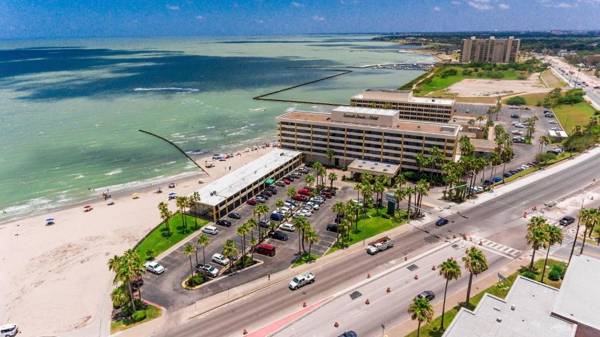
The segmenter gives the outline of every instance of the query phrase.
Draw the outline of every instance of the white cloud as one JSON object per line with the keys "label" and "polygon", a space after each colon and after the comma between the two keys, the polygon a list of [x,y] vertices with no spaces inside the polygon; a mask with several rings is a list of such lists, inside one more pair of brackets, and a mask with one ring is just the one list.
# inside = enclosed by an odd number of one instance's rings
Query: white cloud
{"label": "white cloud", "polygon": [[299,8],[304,7],[304,4],[301,3],[296,1],[292,1],[291,4],[294,7]]}
{"label": "white cloud", "polygon": [[434,6],[433,9],[433,11],[437,11],[437,12],[441,11],[441,8],[438,6]]}
{"label": "white cloud", "polygon": [[178,5],[167,4],[166,7],[168,9],[173,11],[177,11],[181,9],[180,8]]}
{"label": "white cloud", "polygon": [[326,20],[325,17],[317,15],[315,15],[311,18],[315,21],[322,22]]}
{"label": "white cloud", "polygon": [[478,10],[489,10],[493,9],[493,5],[490,2],[490,0],[472,0],[467,2],[469,6],[470,6]]}
{"label": "white cloud", "polygon": [[498,8],[503,10],[507,10],[511,8],[510,7],[508,4],[504,3],[500,3],[499,5],[498,3]]}

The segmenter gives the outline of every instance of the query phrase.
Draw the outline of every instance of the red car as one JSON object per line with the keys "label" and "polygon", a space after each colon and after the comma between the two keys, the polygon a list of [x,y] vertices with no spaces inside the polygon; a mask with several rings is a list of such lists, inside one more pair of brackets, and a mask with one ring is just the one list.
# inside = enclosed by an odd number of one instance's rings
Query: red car
{"label": "red car", "polygon": [[303,188],[299,190],[298,193],[299,194],[307,196],[310,195],[311,191],[306,188]]}
{"label": "red car", "polygon": [[287,185],[288,185],[292,182],[288,179],[283,179],[283,182]]}
{"label": "red car", "polygon": [[257,201],[254,199],[250,199],[245,202],[249,205],[252,205],[253,206],[257,204]]}
{"label": "red car", "polygon": [[308,201],[308,197],[304,195],[298,194],[296,194],[292,199],[296,200],[297,201],[301,201],[303,202]]}

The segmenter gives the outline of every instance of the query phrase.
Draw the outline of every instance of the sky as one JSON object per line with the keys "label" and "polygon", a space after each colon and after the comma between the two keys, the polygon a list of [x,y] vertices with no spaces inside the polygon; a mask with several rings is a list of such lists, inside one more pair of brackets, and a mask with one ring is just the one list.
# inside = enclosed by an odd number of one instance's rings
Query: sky
{"label": "sky", "polygon": [[174,36],[283,35],[313,33],[404,32],[427,31],[492,31],[551,30],[555,29],[572,30],[600,30],[600,0],[254,0],[0,0],[0,39],[33,38],[145,36]]}

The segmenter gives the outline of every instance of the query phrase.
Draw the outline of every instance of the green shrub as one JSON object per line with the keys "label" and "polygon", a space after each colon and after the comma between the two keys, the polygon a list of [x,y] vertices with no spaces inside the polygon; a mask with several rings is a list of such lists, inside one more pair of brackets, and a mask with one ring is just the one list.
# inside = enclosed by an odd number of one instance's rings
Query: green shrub
{"label": "green shrub", "polygon": [[552,265],[550,271],[548,275],[548,278],[553,281],[557,281],[563,278],[564,277],[565,269],[560,265]]}
{"label": "green shrub", "polygon": [[522,97],[520,96],[516,96],[508,99],[507,102],[508,105],[513,105],[517,106],[524,105],[526,104],[526,100]]}
{"label": "green shrub", "polygon": [[556,159],[557,155],[553,153],[540,153],[536,155],[536,160],[542,164],[545,164],[550,161]]}
{"label": "green shrub", "polygon": [[521,276],[531,279],[535,280],[537,276],[537,274],[536,272],[532,270],[527,268],[523,268],[520,272]]}
{"label": "green shrub", "polygon": [[145,318],[146,320],[146,311],[144,310],[137,310],[132,314],[131,319],[135,322],[139,322],[144,320]]}
{"label": "green shrub", "polygon": [[186,281],[186,285],[190,287],[194,287],[204,283],[204,278],[203,276],[199,274],[195,274]]}

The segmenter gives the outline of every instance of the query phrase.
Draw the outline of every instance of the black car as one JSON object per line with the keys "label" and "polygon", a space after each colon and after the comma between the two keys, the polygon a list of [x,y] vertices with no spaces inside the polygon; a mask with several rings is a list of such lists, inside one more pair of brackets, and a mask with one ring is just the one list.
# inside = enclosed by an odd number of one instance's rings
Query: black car
{"label": "black car", "polygon": [[278,240],[283,241],[287,241],[288,239],[288,235],[280,231],[274,231],[271,235],[272,238]]}
{"label": "black car", "polygon": [[420,298],[424,298],[428,301],[432,301],[435,297],[435,295],[433,291],[427,290],[422,292],[415,297]]}
{"label": "black car", "polygon": [[509,172],[506,172],[502,175],[506,178],[511,177],[513,174]]}
{"label": "black car", "polygon": [[337,234],[338,230],[338,224],[334,223],[333,223],[326,225],[326,229],[327,231],[336,232]]}
{"label": "black car", "polygon": [[260,222],[258,223],[261,228],[270,228],[270,222],[265,220],[260,220],[262,221],[258,221]]}
{"label": "black car", "polygon": [[220,219],[216,221],[216,224],[221,226],[230,227],[232,223],[228,220],[224,219]]}
{"label": "black car", "polygon": [[349,330],[351,331],[347,331],[337,337],[358,337],[358,335],[355,331]]}
{"label": "black car", "polygon": [[559,220],[559,224],[563,226],[567,226],[575,222],[575,218],[570,216],[565,216]]}
{"label": "black car", "polygon": [[230,218],[237,219],[241,219],[241,215],[239,213],[235,212],[232,212],[228,214],[229,219]]}
{"label": "black car", "polygon": [[436,226],[443,226],[449,223],[449,220],[445,218],[441,217],[435,222]]}
{"label": "black car", "polygon": [[511,118],[512,118],[516,119],[520,117],[518,114],[514,113],[512,115],[511,113]]}
{"label": "black car", "polygon": [[264,195],[266,195],[270,197],[274,194],[272,192],[268,190],[265,190],[260,194]]}

